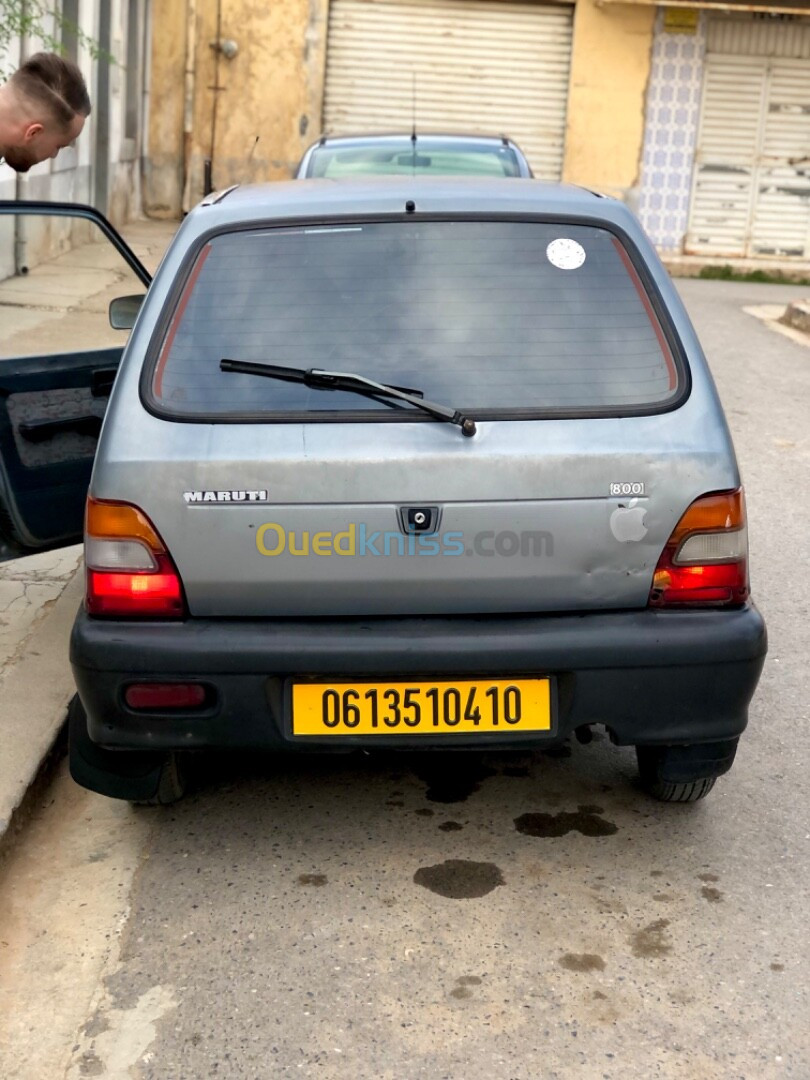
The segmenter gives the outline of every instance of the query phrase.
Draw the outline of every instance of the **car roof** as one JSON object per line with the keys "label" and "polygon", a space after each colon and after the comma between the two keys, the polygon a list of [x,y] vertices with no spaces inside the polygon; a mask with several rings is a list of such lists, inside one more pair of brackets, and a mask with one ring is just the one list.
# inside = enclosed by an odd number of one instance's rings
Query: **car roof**
{"label": "car roof", "polygon": [[329,179],[311,179],[238,186],[210,195],[188,215],[204,226],[204,216],[234,222],[264,218],[304,217],[326,215],[403,214],[407,202],[413,202],[417,213],[505,213],[556,214],[612,217],[609,208],[629,214],[620,202],[574,185],[519,178],[426,177],[417,175]]}

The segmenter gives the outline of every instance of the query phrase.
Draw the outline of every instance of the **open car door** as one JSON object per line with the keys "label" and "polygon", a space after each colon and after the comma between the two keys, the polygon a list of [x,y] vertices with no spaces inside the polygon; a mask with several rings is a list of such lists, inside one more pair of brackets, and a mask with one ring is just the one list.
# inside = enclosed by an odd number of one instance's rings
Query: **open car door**
{"label": "open car door", "polygon": [[78,541],[82,536],[85,498],[104,412],[129,332],[110,327],[109,302],[124,295],[145,294],[152,277],[108,220],[92,207],[67,203],[0,201],[0,559],[10,554],[45,550]]}

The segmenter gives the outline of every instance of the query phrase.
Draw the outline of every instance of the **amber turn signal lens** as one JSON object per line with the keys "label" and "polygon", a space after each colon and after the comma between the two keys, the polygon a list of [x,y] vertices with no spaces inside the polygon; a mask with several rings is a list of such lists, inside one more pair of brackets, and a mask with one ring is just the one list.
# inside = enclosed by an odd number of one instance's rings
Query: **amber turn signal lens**
{"label": "amber turn signal lens", "polygon": [[87,536],[97,538],[140,540],[155,554],[163,554],[166,549],[155,529],[144,514],[135,506],[129,504],[103,501],[88,497],[86,509],[85,531]]}
{"label": "amber turn signal lens", "polygon": [[678,545],[683,538],[693,532],[710,532],[741,529],[745,526],[746,519],[744,495],[741,488],[734,491],[717,493],[702,497],[691,504],[677,524],[668,542],[669,545]]}

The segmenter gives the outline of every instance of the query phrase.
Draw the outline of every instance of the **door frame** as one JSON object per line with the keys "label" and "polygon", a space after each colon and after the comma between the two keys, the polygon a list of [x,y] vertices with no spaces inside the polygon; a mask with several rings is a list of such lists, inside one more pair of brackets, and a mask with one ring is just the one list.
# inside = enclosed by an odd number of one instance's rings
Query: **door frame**
{"label": "door frame", "polygon": [[[117,367],[117,360],[106,360],[107,349],[92,350],[96,363],[88,353],[78,349],[73,352],[55,352],[42,357],[19,356],[19,371],[15,373],[15,357],[5,357],[2,365],[6,370],[0,390],[0,396],[14,394],[18,383],[31,376],[31,361],[41,369],[35,373],[44,390],[90,385],[96,365]],[[83,219],[93,224],[110,243],[146,290],[151,286],[152,276],[126,241],[98,209],[85,204],[39,200],[0,200],[0,218],[31,216]],[[12,549],[22,542],[27,552],[63,546],[64,537],[57,537],[42,543],[31,533],[19,510],[17,498],[6,467],[6,462],[0,456],[0,525],[7,518],[6,526],[1,530],[5,536],[11,529]]]}
{"label": "door frame", "polygon": [[148,288],[152,281],[152,277],[140,260],[115,227],[111,224],[103,213],[92,206],[85,204],[61,202],[52,202],[45,200],[0,200],[0,215],[35,215],[84,218],[96,224],[119,251],[127,263],[142,283]]}

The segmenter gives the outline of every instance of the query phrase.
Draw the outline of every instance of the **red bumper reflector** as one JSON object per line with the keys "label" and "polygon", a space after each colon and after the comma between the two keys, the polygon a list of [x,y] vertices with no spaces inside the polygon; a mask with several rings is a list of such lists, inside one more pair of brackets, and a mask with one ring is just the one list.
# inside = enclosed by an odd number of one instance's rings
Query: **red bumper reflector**
{"label": "red bumper reflector", "polygon": [[205,687],[199,684],[173,683],[136,683],[127,687],[124,695],[127,706],[133,709],[182,709],[197,708],[205,704],[206,696]]}

